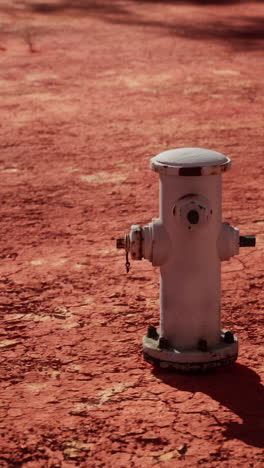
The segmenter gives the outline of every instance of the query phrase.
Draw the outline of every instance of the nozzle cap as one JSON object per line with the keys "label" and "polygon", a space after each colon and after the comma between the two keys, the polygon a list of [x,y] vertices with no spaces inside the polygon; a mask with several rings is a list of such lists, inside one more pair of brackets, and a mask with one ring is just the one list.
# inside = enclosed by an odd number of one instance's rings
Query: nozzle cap
{"label": "nozzle cap", "polygon": [[254,235],[246,235],[244,236],[240,236],[239,239],[239,243],[240,247],[255,247],[256,243],[256,236]]}
{"label": "nozzle cap", "polygon": [[126,247],[125,242],[125,238],[120,238],[116,239],[116,248],[119,249],[125,249]]}

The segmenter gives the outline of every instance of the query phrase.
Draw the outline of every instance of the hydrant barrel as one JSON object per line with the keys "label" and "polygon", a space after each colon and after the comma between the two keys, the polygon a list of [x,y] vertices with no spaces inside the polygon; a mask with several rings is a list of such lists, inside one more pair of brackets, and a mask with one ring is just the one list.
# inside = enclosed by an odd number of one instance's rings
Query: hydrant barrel
{"label": "hydrant barrel", "polygon": [[160,335],[165,338],[178,349],[196,349],[198,343],[204,340],[208,346],[215,346],[220,341],[220,310],[221,268],[217,245],[221,224],[221,173],[230,166],[230,160],[219,153],[206,150],[188,148],[169,151],[162,153],[151,160],[151,168],[160,173],[160,217],[170,239],[170,252],[167,262],[160,267]]}

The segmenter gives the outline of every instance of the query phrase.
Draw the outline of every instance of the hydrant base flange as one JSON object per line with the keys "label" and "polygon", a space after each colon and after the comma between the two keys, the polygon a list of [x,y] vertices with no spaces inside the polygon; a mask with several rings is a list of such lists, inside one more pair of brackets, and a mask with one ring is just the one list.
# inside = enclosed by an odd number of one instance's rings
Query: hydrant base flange
{"label": "hydrant base flange", "polygon": [[226,342],[224,337],[228,336],[226,330],[221,330],[221,340],[218,345],[205,351],[200,349],[184,350],[179,350],[175,348],[160,348],[159,340],[145,336],[143,340],[143,351],[144,359],[151,364],[157,367],[164,368],[170,368],[176,371],[185,372],[201,372],[231,364],[237,359],[238,353],[238,341],[235,335],[232,334],[232,342]]}

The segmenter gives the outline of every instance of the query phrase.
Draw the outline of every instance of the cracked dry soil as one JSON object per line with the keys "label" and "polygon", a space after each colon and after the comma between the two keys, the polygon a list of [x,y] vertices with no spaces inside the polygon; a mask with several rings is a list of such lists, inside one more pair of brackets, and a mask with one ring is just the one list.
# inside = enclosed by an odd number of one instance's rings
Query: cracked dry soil
{"label": "cracked dry soil", "polygon": [[[1,295],[1,349],[0,466],[4,468],[139,467],[262,467],[264,458],[263,351],[263,168],[263,2],[235,1],[91,1],[85,0],[13,1],[2,0],[0,8],[0,77],[1,111],[0,133],[1,249],[0,275]],[[222,324],[237,333],[240,343],[239,360],[233,366],[204,375],[188,376],[156,370],[142,360],[141,341],[148,325],[158,324],[158,271],[145,261],[133,263],[131,272],[126,276],[123,256],[115,247],[115,239],[127,232],[131,224],[149,222],[158,212],[158,177],[148,169],[149,158],[167,148],[198,146],[220,151],[233,159],[233,169],[224,176],[223,201],[223,219],[240,228],[242,234],[257,234],[257,248],[241,250],[240,256],[223,263]]]}

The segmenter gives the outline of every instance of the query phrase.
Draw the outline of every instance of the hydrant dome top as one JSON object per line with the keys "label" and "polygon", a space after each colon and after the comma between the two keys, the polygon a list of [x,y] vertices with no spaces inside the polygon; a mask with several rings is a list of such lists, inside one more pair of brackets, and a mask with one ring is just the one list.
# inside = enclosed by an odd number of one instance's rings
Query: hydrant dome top
{"label": "hydrant dome top", "polygon": [[178,149],[174,149],[163,152],[151,159],[151,170],[169,175],[188,176],[198,176],[219,174],[229,169],[231,165],[231,160],[223,154],[210,150],[199,148],[182,148]]}

